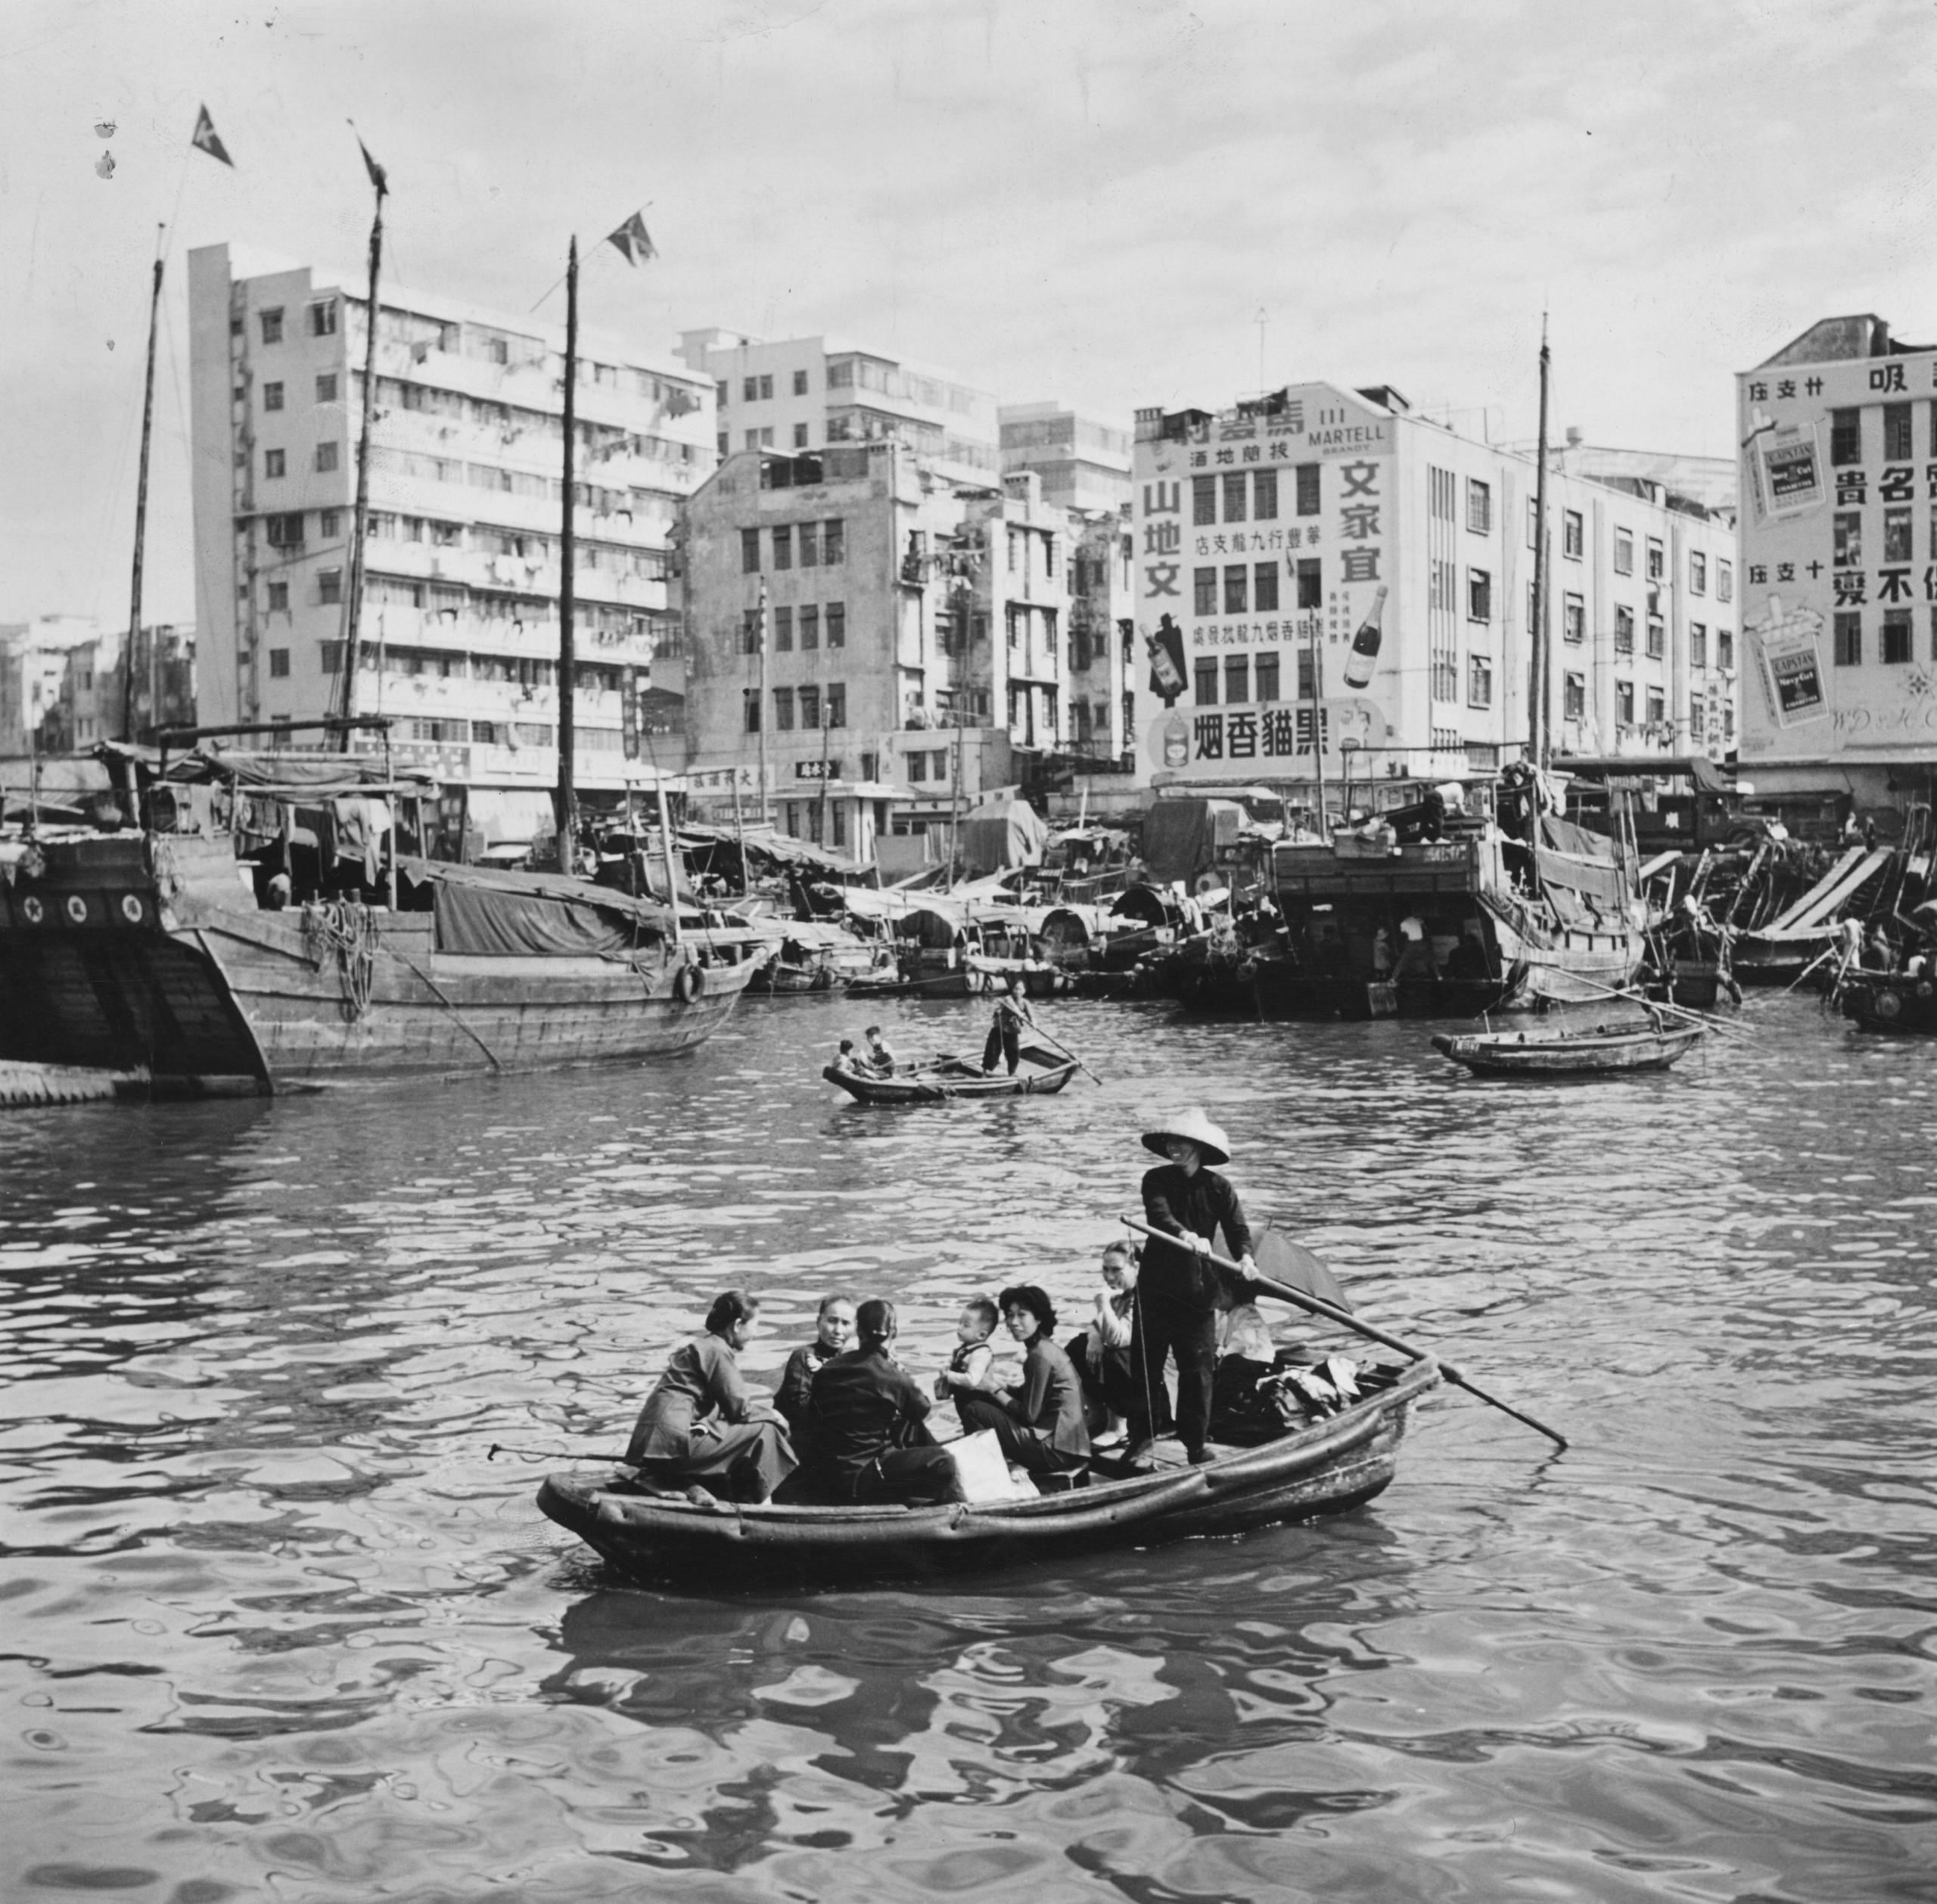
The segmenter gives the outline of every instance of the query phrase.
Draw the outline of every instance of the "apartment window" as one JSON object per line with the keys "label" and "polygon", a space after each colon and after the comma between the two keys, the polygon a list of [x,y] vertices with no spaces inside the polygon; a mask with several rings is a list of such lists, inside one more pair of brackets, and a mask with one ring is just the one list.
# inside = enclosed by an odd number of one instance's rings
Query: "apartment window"
{"label": "apartment window", "polygon": [[1733,632],[1726,629],[1717,629],[1716,633],[1716,664],[1723,670],[1733,670],[1735,661]]}
{"label": "apartment window", "polygon": [[772,610],[774,637],[774,647],[776,652],[791,652],[794,645],[793,627],[793,610],[791,605],[776,605]]}
{"label": "apartment window", "polygon": [[1690,666],[1695,668],[1705,668],[1707,665],[1707,636],[1705,624],[1691,622],[1690,628]]}
{"label": "apartment window", "polygon": [[1472,533],[1486,536],[1491,534],[1492,516],[1491,488],[1488,482],[1469,478],[1466,486],[1467,528]]}
{"label": "apartment window", "polygon": [[829,683],[826,690],[826,724],[832,728],[844,727],[846,724],[845,689],[844,683],[837,681]]}
{"label": "apartment window", "polygon": [[[327,540],[337,537],[340,532],[340,512],[334,509],[320,511],[318,518],[319,538]],[[372,529],[372,535],[377,533],[373,518]]]}
{"label": "apartment window", "polygon": [[742,566],[743,573],[757,573],[760,568],[760,534],[757,528],[747,528],[741,530]]}
{"label": "apartment window", "polygon": [[1195,699],[1199,706],[1216,705],[1218,700],[1218,670],[1216,658],[1210,657],[1199,657],[1195,659],[1194,667]]}
{"label": "apartment window", "polygon": [[278,307],[262,310],[259,314],[262,341],[265,345],[276,344],[283,341],[284,311]]}
{"label": "apartment window", "polygon": [[1661,617],[1651,614],[1646,619],[1646,652],[1649,656],[1659,658],[1665,653],[1665,624]]}
{"label": "apartment window", "polygon": [[280,381],[272,381],[264,384],[263,392],[263,408],[266,412],[278,412],[284,409],[284,385]]}
{"label": "apartment window", "polygon": [[1254,518],[1259,521],[1275,520],[1278,515],[1278,474],[1275,469],[1255,471],[1253,478],[1252,511]]}
{"label": "apartment window", "polygon": [[929,754],[926,751],[912,751],[905,756],[907,777],[911,782],[926,782],[928,776]]}
{"label": "apartment window", "polygon": [[1660,581],[1665,578],[1665,558],[1662,543],[1659,539],[1650,537],[1646,544],[1646,577],[1652,581]]}
{"label": "apartment window", "polygon": [[809,372],[805,369],[796,369],[792,373],[792,391],[795,396],[803,396],[809,394],[810,384]]}
{"label": "apartment window", "polygon": [[1859,465],[1862,462],[1861,413],[1859,408],[1833,409],[1830,412],[1830,462],[1836,466]]}
{"label": "apartment window", "polygon": [[1563,512],[1562,555],[1567,558],[1578,560],[1583,558],[1584,546],[1584,524],[1581,512],[1569,510]]}
{"label": "apartment window", "polygon": [[1242,471],[1226,472],[1223,479],[1223,520],[1227,522],[1242,521],[1246,519],[1246,499],[1247,472]]}
{"label": "apartment window", "polygon": [[336,372],[319,373],[315,379],[316,401],[319,403],[332,403],[338,400],[338,378]]}
{"label": "apartment window", "polygon": [[1733,568],[1731,562],[1727,558],[1718,558],[1716,596],[1719,601],[1726,602],[1733,600]]}
{"label": "apartment window", "polygon": [[1431,658],[1429,692],[1435,702],[1450,703],[1457,700],[1459,690],[1458,657],[1456,651],[1450,649],[1435,649]]}
{"label": "apartment window", "polygon": [[773,690],[774,711],[773,727],[776,732],[791,731],[794,725],[794,695],[792,688],[782,686]]}
{"label": "apartment window", "polygon": [[797,423],[793,427],[792,436],[793,446],[797,449],[807,448],[809,443],[809,425],[805,423]]}
{"label": "apartment window", "polygon": [[1887,508],[1884,512],[1882,560],[1886,563],[1907,563],[1912,560],[1912,509],[1905,506]]}
{"label": "apartment window", "polygon": [[339,444],[334,440],[318,443],[315,446],[314,467],[318,474],[334,472],[339,466]]}
{"label": "apartment window", "polygon": [[300,512],[284,514],[272,515],[265,518],[265,532],[266,541],[272,547],[299,549],[303,543],[303,516]]}
{"label": "apartment window", "polygon": [[1634,615],[1632,608],[1616,604],[1614,609],[1614,650],[1618,654],[1633,654],[1634,649]]}
{"label": "apartment window", "polygon": [[1837,569],[1862,567],[1861,517],[1859,512],[1839,512],[1833,516],[1833,561]]}
{"label": "apartment window", "polygon": [[1475,654],[1469,657],[1468,704],[1470,707],[1482,709],[1490,708],[1492,703],[1492,667],[1490,656]]}
{"label": "apartment window", "polygon": [[1634,540],[1632,532],[1625,529],[1616,528],[1613,536],[1612,566],[1615,574],[1631,575],[1634,571]]}
{"label": "apartment window", "polygon": [[757,376],[748,375],[742,379],[742,401],[751,402],[757,400],[759,391],[759,379]]}
{"label": "apartment window", "polygon": [[1431,517],[1450,522],[1455,520],[1456,480],[1451,471],[1429,466],[1429,509]]}
{"label": "apartment window", "polygon": [[758,734],[761,730],[761,705],[757,689],[743,689],[743,732],[750,734]]}
{"label": "apartment window", "polygon": [[804,686],[798,689],[800,725],[804,729],[816,730],[821,725],[820,695],[817,686]]}
{"label": "apartment window", "polygon": [[1296,575],[1298,593],[1296,606],[1300,609],[1316,609],[1322,605],[1322,571],[1320,558],[1301,558],[1298,560]]}
{"label": "apartment window", "polygon": [[799,544],[799,564],[803,568],[818,565],[819,540],[817,523],[808,522],[796,525]]}
{"label": "apartment window", "polygon": [[717,453],[723,459],[730,453],[730,434],[724,429],[717,432],[716,443]]}
{"label": "apartment window", "polygon": [[748,428],[745,431],[743,446],[745,450],[750,451],[759,450],[761,445],[763,432],[757,428]]}
{"label": "apartment window", "polygon": [[1689,722],[1691,744],[1698,748],[1703,745],[1705,727],[1705,705],[1703,697],[1698,694],[1691,694],[1689,701]]}
{"label": "apartment window", "polygon": [[343,574],[340,567],[319,570],[317,576],[319,601],[324,604],[340,604],[343,599]]}
{"label": "apartment window", "polygon": [[1223,571],[1223,609],[1226,614],[1241,614],[1248,611],[1248,568],[1244,564],[1227,565]]}
{"label": "apartment window", "polygon": [[1615,715],[1617,728],[1631,728],[1634,723],[1634,692],[1633,682],[1618,680],[1614,685]]}
{"label": "apartment window", "polygon": [[266,450],[264,473],[266,478],[281,478],[285,475],[286,459],[284,450],[277,448]]}
{"label": "apartment window", "polygon": [[290,674],[290,650],[285,648],[274,648],[269,650],[269,670],[271,678],[287,678]]}
{"label": "apartment window", "polygon": [[1214,524],[1217,520],[1216,478],[1210,474],[1192,478],[1192,519],[1194,526]]}
{"label": "apartment window", "polygon": [[1018,649],[1021,643],[1025,624],[1026,611],[1013,604],[1006,606],[1005,614],[1006,646],[1012,650]]}
{"label": "apartment window", "polygon": [[1249,656],[1247,653],[1224,656],[1224,699],[1233,705],[1242,705],[1250,701]]}
{"label": "apartment window", "polygon": [[1279,603],[1279,565],[1276,560],[1255,564],[1253,575],[1253,604],[1255,611],[1264,614],[1276,612]]}
{"label": "apartment window", "polygon": [[1911,611],[1907,608],[1886,609],[1883,618],[1881,639],[1881,661],[1886,664],[1908,664],[1912,659],[1913,639]]}
{"label": "apartment window", "polygon": [[1475,622],[1488,623],[1491,621],[1492,605],[1491,579],[1489,571],[1475,568],[1468,571],[1467,606],[1468,619]]}
{"label": "apartment window", "polygon": [[1539,541],[1539,515],[1537,499],[1530,497],[1527,506],[1527,546],[1531,549],[1537,548]]}
{"label": "apartment window", "polygon": [[773,566],[776,571],[786,571],[793,568],[793,549],[791,525],[777,525],[772,530]]}
{"label": "apartment window", "polygon": [[1563,618],[1563,638],[1567,642],[1578,643],[1584,639],[1584,608],[1583,599],[1580,595],[1569,594],[1564,597]]}
{"label": "apartment window", "polygon": [[816,605],[804,605],[798,608],[799,646],[803,652],[818,650],[819,645],[819,611]]}
{"label": "apartment window", "polygon": [[1650,687],[1646,690],[1645,704],[1646,720],[1651,726],[1659,726],[1665,720],[1665,703],[1664,690],[1657,687]]}
{"label": "apartment window", "polygon": [[267,585],[267,607],[271,612],[286,612],[289,607],[288,582],[281,580],[272,580]]}
{"label": "apartment window", "polygon": [[742,626],[742,644],[743,653],[756,656],[763,651],[762,611],[757,608],[743,611]]}
{"label": "apartment window", "polygon": [[1024,565],[1026,560],[1026,554],[1021,535],[1017,530],[1010,527],[1006,533],[1007,558],[1007,571],[1012,574],[1026,573]]}
{"label": "apartment window", "polygon": [[337,311],[334,300],[312,302],[308,308],[309,334],[315,337],[325,337],[336,334],[337,329]]}
{"label": "apartment window", "polygon": [[1913,456],[1912,404],[1907,403],[1883,406],[1883,459],[1887,462],[1908,462]]}
{"label": "apartment window", "polygon": [[845,609],[844,602],[837,602],[827,604],[823,611],[825,646],[830,649],[844,648],[845,634]]}
{"label": "apartment window", "polygon": [[823,566],[840,566],[844,562],[844,521],[840,518],[829,519],[821,524],[822,535],[821,562]]}
{"label": "apartment window", "polygon": [[1585,719],[1585,683],[1584,674],[1570,672],[1565,675],[1564,682],[1563,714],[1565,718],[1578,722]]}
{"label": "apartment window", "polygon": [[1255,657],[1255,697],[1259,702],[1276,702],[1280,697],[1280,658],[1278,652],[1274,650],[1260,653]]}
{"label": "apartment window", "polygon": [[319,670],[324,675],[334,676],[340,674],[345,645],[341,639],[320,641],[318,644]]}
{"label": "apartment window", "polygon": [[1301,518],[1320,514],[1320,464],[1310,463],[1295,466],[1295,515]]}
{"label": "apartment window", "polygon": [[1833,663],[1839,667],[1852,667],[1861,664],[1861,615],[1858,611],[1837,611],[1833,617]]}
{"label": "apartment window", "polygon": [[1217,571],[1214,567],[1200,567],[1193,570],[1193,613],[1199,617],[1214,615],[1217,612]]}
{"label": "apartment window", "polygon": [[1316,674],[1313,655],[1310,649],[1301,647],[1296,652],[1297,680],[1297,697],[1302,701],[1312,701],[1316,699]]}

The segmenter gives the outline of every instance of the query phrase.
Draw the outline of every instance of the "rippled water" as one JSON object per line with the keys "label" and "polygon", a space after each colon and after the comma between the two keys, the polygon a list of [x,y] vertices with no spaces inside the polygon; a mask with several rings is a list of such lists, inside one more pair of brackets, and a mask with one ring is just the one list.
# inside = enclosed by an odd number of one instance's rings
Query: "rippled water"
{"label": "rippled water", "polygon": [[[1929,1269],[1937,1043],[1864,1039],[1799,1000],[1756,1000],[1733,1041],[1659,1078],[1575,1087],[1475,1081],[1444,1064],[1416,1026],[1189,1026],[1156,1006],[1067,1006],[1055,1021],[1108,1081],[1049,1100],[891,1112],[837,1103],[815,1070],[856,1013],[832,1001],[753,1003],[701,1054],[653,1069],[361,1090],[260,1103],[0,1115],[0,1262],[8,1323],[2,1440],[6,1788],[0,1896],[173,1899],[814,1898],[1860,1900],[1936,1897],[1937,1373]],[[1416,1415],[1395,1486],[1370,1508],[1326,1523],[916,1590],[703,1600],[622,1588],[531,1504],[546,1461],[486,1460],[493,1441],[582,1454],[615,1445],[671,1342],[729,1280],[770,1298],[748,1363],[770,1377],[830,1284],[903,1298],[906,1347],[938,1358],[960,1293],[1031,1273],[1077,1311],[1140,1171],[1142,1108],[1200,1096],[1230,1128],[1248,1206],[1295,1225],[1341,1272],[1366,1316],[1436,1347],[1491,1392],[1565,1430],[1569,1453],[1450,1390]],[[899,1015],[903,1047],[978,1037],[979,1011],[934,1005]]]}

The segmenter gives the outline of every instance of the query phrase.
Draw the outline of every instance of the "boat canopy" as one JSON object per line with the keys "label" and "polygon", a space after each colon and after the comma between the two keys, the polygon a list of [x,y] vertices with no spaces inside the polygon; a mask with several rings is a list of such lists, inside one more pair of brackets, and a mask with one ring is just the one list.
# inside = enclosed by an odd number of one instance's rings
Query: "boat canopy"
{"label": "boat canopy", "polygon": [[434,778],[418,769],[385,764],[379,758],[364,755],[232,750],[206,744],[170,764],[163,776],[169,782],[185,784],[223,783],[246,792],[306,796],[316,799],[367,792],[375,788],[419,788],[426,793],[435,792]]}
{"label": "boat canopy", "polygon": [[1739,790],[1709,758],[1700,755],[1654,756],[1563,757],[1552,762],[1556,773],[1593,780],[1687,777],[1697,792],[1731,796]]}
{"label": "boat canopy", "polygon": [[1600,905],[1618,909],[1631,894],[1618,845],[1612,839],[1546,813],[1541,819],[1542,842],[1538,856],[1539,876],[1546,886],[1581,894]]}
{"label": "boat canopy", "polygon": [[455,955],[497,957],[622,957],[643,944],[659,942],[670,929],[670,915],[663,904],[572,878],[409,858],[399,862],[401,878],[431,892],[438,951]]}

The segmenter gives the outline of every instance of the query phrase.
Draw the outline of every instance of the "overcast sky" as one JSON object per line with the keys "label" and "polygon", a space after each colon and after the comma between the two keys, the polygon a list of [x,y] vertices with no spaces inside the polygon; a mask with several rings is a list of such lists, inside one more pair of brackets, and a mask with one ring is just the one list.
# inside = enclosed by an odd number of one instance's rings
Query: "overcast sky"
{"label": "overcast sky", "polygon": [[[709,322],[771,338],[826,331],[1024,401],[1054,397],[1127,422],[1140,404],[1216,406],[1289,380],[1388,384],[1478,434],[1531,438],[1541,310],[1551,310],[1556,424],[1618,446],[1732,454],[1731,380],[1822,314],[1873,309],[1913,340],[1937,336],[1932,221],[1937,21],[1926,0],[387,0],[384,5],[201,5],[201,0],[0,0],[0,621],[58,611],[126,618],[148,287],[157,223],[173,220],[151,513],[147,619],[193,616],[186,445],[186,251],[222,238],[304,261],[360,264],[370,198],[347,118],[390,171],[386,278],[513,313],[528,312],[560,276],[567,235],[594,248],[582,292],[586,321],[649,353]],[[662,257],[635,272],[598,240],[642,205]],[[188,145],[203,102],[235,163],[231,172]]]}

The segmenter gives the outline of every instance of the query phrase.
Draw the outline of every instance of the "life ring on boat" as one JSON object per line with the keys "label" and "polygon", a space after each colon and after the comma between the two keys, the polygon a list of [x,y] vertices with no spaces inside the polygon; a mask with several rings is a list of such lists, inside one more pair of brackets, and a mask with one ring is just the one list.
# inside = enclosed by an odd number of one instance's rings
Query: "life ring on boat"
{"label": "life ring on boat", "polygon": [[21,902],[21,910],[23,916],[30,924],[38,926],[42,922],[45,914],[43,902],[38,896],[29,895],[23,898]]}
{"label": "life ring on boat", "polygon": [[1223,888],[1225,882],[1213,872],[1207,871],[1199,874],[1194,881],[1193,891],[1200,897]]}
{"label": "life ring on boat", "polygon": [[84,925],[87,922],[89,911],[86,899],[82,894],[76,894],[69,896],[65,902],[65,911],[70,922],[76,926]]}
{"label": "life ring on boat", "polygon": [[1873,996],[1873,1007],[1877,1017],[1886,1019],[1893,1019],[1899,1016],[1901,1010],[1901,1000],[1894,991],[1880,988]]}
{"label": "life ring on boat", "polygon": [[143,903],[139,895],[132,893],[123,895],[120,903],[120,910],[124,918],[130,924],[138,926],[143,922],[145,915]]}
{"label": "life ring on boat", "polygon": [[704,988],[704,969],[696,963],[688,963],[682,966],[676,974],[673,983],[673,996],[682,1003],[692,1003],[701,996]]}

